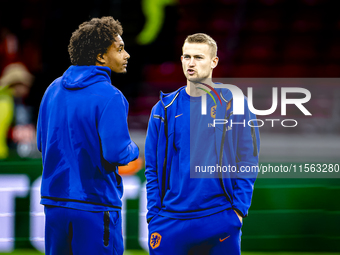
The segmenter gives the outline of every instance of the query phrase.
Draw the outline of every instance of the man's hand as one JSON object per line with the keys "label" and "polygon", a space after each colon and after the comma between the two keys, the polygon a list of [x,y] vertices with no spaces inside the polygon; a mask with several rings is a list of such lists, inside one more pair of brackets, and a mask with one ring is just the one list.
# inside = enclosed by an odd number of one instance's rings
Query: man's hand
{"label": "man's hand", "polygon": [[242,216],[240,216],[238,212],[235,210],[234,211],[238,217],[241,223],[243,222],[243,220]]}

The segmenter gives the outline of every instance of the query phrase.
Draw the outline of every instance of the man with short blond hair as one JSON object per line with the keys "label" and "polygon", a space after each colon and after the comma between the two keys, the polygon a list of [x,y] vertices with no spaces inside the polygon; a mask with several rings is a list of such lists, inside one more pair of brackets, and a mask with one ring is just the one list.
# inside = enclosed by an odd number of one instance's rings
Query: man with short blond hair
{"label": "man with short blond hair", "polygon": [[209,47],[212,55],[210,56],[212,57],[216,57],[217,55],[217,44],[215,40],[208,35],[203,33],[198,33],[196,34],[190,35],[185,39],[183,47],[184,47],[185,43],[189,43],[193,44],[197,43],[198,44],[207,44]]}
{"label": "man with short blond hair", "polygon": [[[240,125],[232,126],[225,124],[219,127],[210,125],[216,119],[235,122],[248,121],[256,118],[246,106],[244,115],[233,116],[232,95],[228,89],[215,89],[212,80],[212,73],[218,62],[216,42],[209,35],[198,33],[187,37],[184,43],[181,59],[184,74],[187,80],[187,85],[172,93],[166,94],[161,93],[161,99],[152,109],[147,132],[145,151],[147,190],[147,220],[149,224],[149,250],[151,255],[172,254],[178,255],[193,254],[239,255],[242,221],[247,215],[251,202],[253,187],[257,173],[245,175],[239,171],[244,167],[258,165],[259,138],[258,128]],[[206,97],[206,104],[211,114],[201,115],[202,96],[208,94],[212,97]],[[219,98],[222,105],[216,105],[216,101],[211,95],[215,93]],[[217,171],[223,169],[227,169],[228,165],[231,170],[227,172]],[[207,169],[212,172],[207,174]]]}

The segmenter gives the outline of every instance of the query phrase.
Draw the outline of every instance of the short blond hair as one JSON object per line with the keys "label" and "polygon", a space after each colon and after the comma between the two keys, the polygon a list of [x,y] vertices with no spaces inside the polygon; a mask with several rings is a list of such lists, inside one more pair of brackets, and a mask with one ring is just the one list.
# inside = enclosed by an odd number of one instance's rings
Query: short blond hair
{"label": "short blond hair", "polygon": [[187,43],[199,43],[206,44],[210,47],[212,55],[212,57],[218,56],[217,55],[217,44],[215,40],[208,35],[203,33],[195,33],[197,34],[190,35],[185,39],[184,44]]}

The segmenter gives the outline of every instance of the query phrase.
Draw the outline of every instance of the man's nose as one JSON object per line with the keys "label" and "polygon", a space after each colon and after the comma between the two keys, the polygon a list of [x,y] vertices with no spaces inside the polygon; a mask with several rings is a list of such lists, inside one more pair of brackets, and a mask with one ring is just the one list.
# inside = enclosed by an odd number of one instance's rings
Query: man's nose
{"label": "man's nose", "polygon": [[191,58],[189,62],[189,66],[195,66],[195,62],[194,58]]}

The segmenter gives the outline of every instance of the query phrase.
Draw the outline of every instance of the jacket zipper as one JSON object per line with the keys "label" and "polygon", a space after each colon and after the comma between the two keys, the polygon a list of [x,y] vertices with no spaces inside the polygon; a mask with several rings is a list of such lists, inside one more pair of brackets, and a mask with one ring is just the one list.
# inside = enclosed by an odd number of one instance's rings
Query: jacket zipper
{"label": "jacket zipper", "polygon": [[168,144],[168,129],[167,112],[167,108],[164,109],[165,113],[164,120],[164,125],[166,140],[165,156],[163,164],[163,168],[162,183],[162,191],[161,196],[162,194],[161,201],[162,203],[165,195],[166,190],[165,186],[166,182],[166,168],[167,164]]}
{"label": "jacket zipper", "polygon": [[[219,161],[219,165],[222,169],[222,159],[224,144],[225,139],[226,135],[226,122],[223,127],[223,130],[221,143],[220,152]],[[222,172],[219,172],[219,176],[222,188],[225,194],[228,201],[232,204],[232,201],[228,193],[227,192],[223,181]],[[228,120],[230,117],[232,113],[232,111],[227,117],[227,113],[228,111],[226,109],[225,117],[224,119]],[[232,99],[231,100],[232,102]]]}
{"label": "jacket zipper", "polygon": [[[163,169],[162,184],[161,203],[162,203],[167,189],[166,188],[165,186],[166,182],[166,171],[168,152],[168,129],[167,112],[167,108],[172,105],[175,100],[179,94],[180,91],[178,91],[170,103],[167,105],[165,106],[163,103],[164,109],[164,125],[166,140],[165,156],[163,164]],[[169,171],[171,170],[170,168]],[[170,174],[169,177],[170,179]]]}
{"label": "jacket zipper", "polygon": [[253,121],[251,121],[252,126],[251,127],[251,134],[253,142],[253,156],[255,156],[255,158],[258,154],[257,145],[257,141],[256,136],[255,129]]}
{"label": "jacket zipper", "polygon": [[105,211],[104,214],[104,234],[103,238],[104,242],[104,246],[108,246],[109,242],[110,230],[109,226],[110,224],[110,213],[109,211]]}

